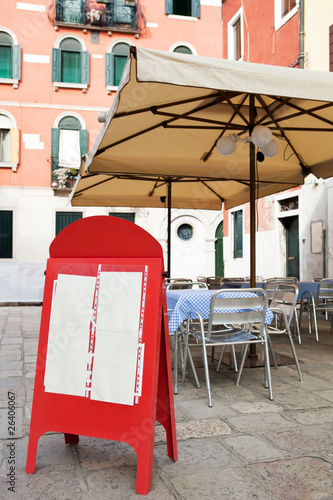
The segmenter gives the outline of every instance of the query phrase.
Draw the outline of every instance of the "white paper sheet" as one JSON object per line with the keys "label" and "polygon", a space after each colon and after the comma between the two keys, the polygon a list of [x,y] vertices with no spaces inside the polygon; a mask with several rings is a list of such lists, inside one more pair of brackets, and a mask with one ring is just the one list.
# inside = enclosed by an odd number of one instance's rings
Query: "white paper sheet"
{"label": "white paper sheet", "polygon": [[52,305],[44,382],[46,392],[84,396],[87,371],[87,357],[89,341],[89,329],[96,278],[88,276],[64,275],[58,274],[57,285]]}
{"label": "white paper sheet", "polygon": [[128,272],[124,273],[114,272],[102,272],[100,278],[100,294],[97,313],[96,336],[92,381],[91,399],[130,405],[134,404],[135,381],[137,360],[138,336],[141,301],[142,272]]}

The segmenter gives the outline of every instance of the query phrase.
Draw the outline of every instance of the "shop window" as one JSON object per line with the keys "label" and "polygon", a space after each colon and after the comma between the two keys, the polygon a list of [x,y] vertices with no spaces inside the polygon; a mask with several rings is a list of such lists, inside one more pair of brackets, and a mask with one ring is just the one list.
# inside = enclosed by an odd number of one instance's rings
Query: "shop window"
{"label": "shop window", "polygon": [[82,212],[56,212],[56,235],[58,235],[60,231],[61,231],[67,226],[73,222],[74,222],[82,218],[83,216]]}
{"label": "shop window", "polygon": [[135,223],[135,213],[133,212],[111,212],[110,211],[109,216],[112,216],[124,219],[129,221]]}
{"label": "shop window", "polygon": [[12,258],[13,236],[13,211],[5,211],[1,210],[0,213],[0,258]]}

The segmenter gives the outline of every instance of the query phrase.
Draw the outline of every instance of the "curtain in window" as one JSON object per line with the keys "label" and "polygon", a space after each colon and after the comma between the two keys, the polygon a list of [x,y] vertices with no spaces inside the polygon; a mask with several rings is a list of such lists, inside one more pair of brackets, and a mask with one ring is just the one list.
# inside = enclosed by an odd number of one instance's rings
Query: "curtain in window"
{"label": "curtain in window", "polygon": [[3,162],[10,162],[10,131],[5,129],[0,129],[0,161]]}
{"label": "curtain in window", "polygon": [[61,167],[74,168],[79,169],[81,160],[80,145],[80,130],[60,130],[59,141],[59,166]]}

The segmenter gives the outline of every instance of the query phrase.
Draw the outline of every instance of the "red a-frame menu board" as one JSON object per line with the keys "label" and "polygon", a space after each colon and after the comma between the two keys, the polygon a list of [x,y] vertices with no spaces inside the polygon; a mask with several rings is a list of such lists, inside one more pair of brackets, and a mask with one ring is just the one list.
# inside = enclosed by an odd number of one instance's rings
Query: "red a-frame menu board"
{"label": "red a-frame menu board", "polygon": [[26,473],[33,473],[35,469],[38,441],[41,435],[49,431],[65,433],[65,443],[78,443],[80,435],[126,442],[138,453],[136,491],[145,495],[150,491],[152,479],[155,426],[155,421],[161,422],[166,431],[168,456],[176,461],[177,453],[166,298],[163,274],[163,256],[161,246],[151,235],[131,222],[114,217],[97,216],[82,219],[68,226],[55,238],[50,247],[50,258],[47,265],[31,421],[26,468]]}

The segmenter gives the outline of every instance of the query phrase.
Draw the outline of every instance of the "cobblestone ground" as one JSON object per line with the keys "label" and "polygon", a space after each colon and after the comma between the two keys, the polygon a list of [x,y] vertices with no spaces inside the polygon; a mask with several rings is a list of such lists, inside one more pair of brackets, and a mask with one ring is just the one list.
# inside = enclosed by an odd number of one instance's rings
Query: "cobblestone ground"
{"label": "cobblestone ground", "polygon": [[[267,391],[263,386],[263,368],[245,368],[240,386],[235,385],[236,374],[224,364],[219,374],[215,372],[216,360],[210,361],[213,407],[208,409],[202,364],[199,350],[195,358],[201,389],[196,388],[191,371],[189,371],[185,388],[179,387],[179,393],[175,398],[178,451],[179,459],[175,463],[167,457],[164,429],[158,425],[156,429],[152,489],[146,497],[152,499],[217,499],[240,500],[254,499],[305,500],[333,499],[333,342],[329,322],[319,317],[319,343],[307,331],[306,321],[302,328],[302,344],[296,346],[304,381],[299,382],[294,364],[288,364],[272,370],[274,401],[269,401]],[[74,499],[83,500],[130,499],[139,497],[135,491],[136,475],[136,454],[131,447],[123,443],[102,440],[81,436],[79,444],[65,445],[63,434],[51,433],[43,435],[39,441],[35,474],[26,474],[25,470],[41,309],[38,305],[22,307],[0,307],[0,433],[0,498],[17,500]],[[286,338],[274,338],[275,352],[290,356],[290,348]]]}

